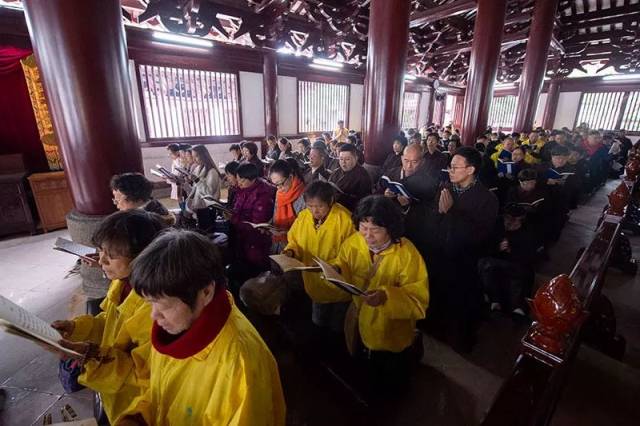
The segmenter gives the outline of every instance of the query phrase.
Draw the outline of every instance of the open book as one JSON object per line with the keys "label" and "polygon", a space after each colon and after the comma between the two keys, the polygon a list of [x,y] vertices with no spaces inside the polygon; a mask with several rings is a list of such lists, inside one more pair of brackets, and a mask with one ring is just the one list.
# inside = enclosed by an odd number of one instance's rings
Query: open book
{"label": "open book", "polygon": [[306,266],[300,261],[294,258],[290,257],[286,255],[281,254],[279,255],[273,255],[269,256],[271,260],[275,263],[282,272],[297,271],[312,271],[317,272],[321,271],[320,267],[316,266]]}
{"label": "open book", "polygon": [[559,172],[552,168],[549,168],[546,173],[546,178],[549,179],[555,179],[553,180],[560,179],[565,179],[569,176],[573,175],[576,173],[568,172]]}
{"label": "open book", "polygon": [[214,198],[209,195],[206,195],[202,197],[202,198],[208,206],[211,206],[224,212],[224,213],[233,214],[233,211],[223,204],[218,200]]}
{"label": "open book", "polygon": [[95,248],[76,243],[72,241],[62,238],[57,238],[54,245],[53,249],[59,251],[75,255],[82,259],[95,264],[98,260],[89,256],[97,253]]}
{"label": "open book", "polygon": [[543,199],[545,198],[540,198],[530,203],[524,202],[520,202],[516,203],[517,205],[525,207],[536,207],[545,200]]}
{"label": "open book", "polygon": [[334,268],[326,262],[316,257],[315,256],[314,261],[320,266],[324,279],[337,287],[353,295],[360,296],[366,294],[362,290],[355,286],[347,282],[343,276]]}
{"label": "open book", "polygon": [[387,176],[382,176],[380,179],[381,183],[384,188],[389,190],[395,194],[403,196],[407,198],[417,200],[415,197],[413,197],[403,184],[399,182],[393,181]]}
{"label": "open book", "polygon": [[49,324],[28,311],[0,295],[0,327],[9,333],[22,337],[40,344],[45,344],[73,358],[82,358],[81,354],[63,347],[58,343],[62,338],[58,331],[52,328]]}
{"label": "open book", "polygon": [[247,221],[243,221],[243,223],[250,225],[253,229],[264,229],[270,232],[275,233],[281,233],[286,232],[286,230],[279,228],[276,227],[272,224],[268,223],[260,223],[258,224]]}
{"label": "open book", "polygon": [[501,159],[498,159],[497,170],[497,172],[506,175],[513,175],[514,173],[513,167],[515,163],[516,162],[509,161],[505,161]]}
{"label": "open book", "polygon": [[[172,180],[176,180],[177,176],[176,176],[168,170],[159,164],[156,164],[156,170],[166,179]],[[158,174],[151,172],[157,176],[158,176]]]}

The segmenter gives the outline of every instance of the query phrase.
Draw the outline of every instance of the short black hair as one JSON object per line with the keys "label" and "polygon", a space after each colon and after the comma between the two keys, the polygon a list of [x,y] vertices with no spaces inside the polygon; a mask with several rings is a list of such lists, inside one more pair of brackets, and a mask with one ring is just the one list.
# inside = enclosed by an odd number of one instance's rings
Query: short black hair
{"label": "short black hair", "polygon": [[229,147],[229,151],[239,151],[241,150],[241,146],[238,144],[233,144]]}
{"label": "short black hair", "polygon": [[532,168],[526,168],[518,172],[517,176],[519,181],[526,181],[537,180],[538,176],[538,174],[536,170]]}
{"label": "short black hair", "polygon": [[179,150],[184,151],[191,151],[192,147],[192,145],[185,143],[181,143],[179,146]]}
{"label": "short black hair", "polygon": [[247,149],[252,156],[256,156],[258,152],[258,148],[256,144],[253,142],[249,141],[245,141],[244,143],[243,141],[242,147]]}
{"label": "short black hair", "polygon": [[345,143],[339,147],[339,152],[349,152],[353,154],[353,155],[357,157],[357,149],[355,145],[349,143]]}
{"label": "short black hair", "polygon": [[559,145],[560,146],[555,146],[551,151],[551,156],[569,156],[570,154],[569,150],[567,147]]}
{"label": "short black hair", "polygon": [[235,175],[237,174],[237,170],[240,165],[241,164],[236,161],[231,161],[225,165],[225,173],[228,174]]}
{"label": "short black hair", "polygon": [[407,138],[401,135],[396,135],[398,136],[394,137],[393,142],[398,142],[404,147],[408,146],[408,142]]}
{"label": "short black hair", "polygon": [[162,234],[141,253],[133,262],[130,281],[137,293],[144,297],[176,297],[193,309],[197,300],[198,292],[214,282],[217,286],[216,291],[225,291],[225,285],[224,266],[217,248],[214,243],[204,236],[192,231],[172,229]]}
{"label": "short black hair", "polygon": [[180,151],[180,145],[176,143],[172,143],[168,145],[167,146],[167,150],[171,151],[172,153],[176,153]]}
{"label": "short black hair", "polygon": [[327,182],[318,180],[313,182],[306,188],[303,196],[305,201],[315,198],[319,199],[323,202],[330,205],[335,201],[335,190],[333,186]]}
{"label": "short black hair", "polygon": [[122,173],[113,176],[110,183],[111,190],[116,190],[123,194],[129,201],[136,202],[144,202],[150,200],[153,188],[152,184],[145,176],[140,173]]}
{"label": "short black hair", "polygon": [[355,145],[359,144],[358,143],[357,139],[355,135],[348,135],[347,137],[348,143],[349,143],[355,146]]}
{"label": "short black hair", "polygon": [[297,162],[294,158],[289,158],[282,160],[277,160],[271,165],[269,170],[269,174],[273,173],[277,173],[281,175],[285,178],[288,178],[293,175],[299,177],[297,178],[302,178],[302,173],[299,166]]}
{"label": "short black hair", "polygon": [[250,163],[240,164],[235,174],[240,178],[251,180],[256,180],[259,176],[259,171],[256,165]]}
{"label": "short black hair", "polygon": [[358,229],[360,222],[370,219],[375,225],[386,228],[393,242],[399,242],[404,232],[403,216],[399,206],[394,202],[388,198],[381,195],[371,195],[360,200],[352,216],[355,227]]}
{"label": "short black hair", "polygon": [[464,158],[467,165],[468,166],[474,167],[474,175],[478,174],[480,170],[482,162],[482,157],[480,152],[476,149],[472,147],[467,146],[463,146],[456,149],[454,156],[460,156]]}
{"label": "short black hair", "polygon": [[102,248],[105,244],[109,245],[110,249],[116,253],[130,258],[134,258],[141,253],[146,246],[151,243],[158,234],[164,227],[162,220],[158,215],[138,209],[123,211],[116,212],[106,217],[92,236],[92,244],[98,248]]}
{"label": "short black hair", "polygon": [[307,138],[303,138],[299,140],[298,143],[301,143],[305,148],[309,148],[311,144],[310,140]]}

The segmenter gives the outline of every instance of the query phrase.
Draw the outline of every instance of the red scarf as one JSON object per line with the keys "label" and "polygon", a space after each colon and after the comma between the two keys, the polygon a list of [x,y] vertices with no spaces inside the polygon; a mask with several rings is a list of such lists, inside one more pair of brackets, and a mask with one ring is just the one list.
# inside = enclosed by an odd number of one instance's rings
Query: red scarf
{"label": "red scarf", "polygon": [[121,280],[122,284],[122,285],[119,304],[122,304],[131,292],[132,291],[132,287],[129,281],[128,277]]}
{"label": "red scarf", "polygon": [[194,322],[189,329],[177,336],[172,335],[168,333],[154,321],[151,336],[151,340],[154,348],[159,352],[170,357],[180,359],[185,359],[198,353],[208,346],[217,336],[225,324],[231,312],[231,305],[227,291],[221,286],[216,288],[214,296],[210,303],[206,305],[201,314]]}
{"label": "red scarf", "polygon": [[[276,207],[274,217],[274,227],[284,230],[287,230],[291,227],[297,216],[293,205],[300,197],[304,191],[304,184],[300,178],[293,176],[291,181],[291,185],[288,191],[284,192],[280,191],[276,191]],[[286,241],[286,234],[282,235],[273,236],[273,240],[277,242],[282,241]]]}

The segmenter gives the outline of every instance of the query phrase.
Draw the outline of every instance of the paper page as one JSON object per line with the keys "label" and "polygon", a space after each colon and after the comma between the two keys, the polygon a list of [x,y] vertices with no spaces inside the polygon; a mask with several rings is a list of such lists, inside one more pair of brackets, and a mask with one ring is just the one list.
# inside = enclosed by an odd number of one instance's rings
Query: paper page
{"label": "paper page", "polygon": [[269,256],[282,270],[284,272],[295,270],[309,270],[307,271],[315,270],[319,270],[319,268],[312,266],[306,266],[300,261],[294,258],[282,254],[280,255],[273,255]]}
{"label": "paper page", "polygon": [[55,342],[61,340],[61,335],[46,322],[42,320],[30,312],[17,305],[4,297],[0,295],[0,320],[3,320],[33,335]]}
{"label": "paper page", "polygon": [[83,257],[97,253],[95,248],[76,243],[72,241],[62,238],[57,238],[54,247],[78,256]]}

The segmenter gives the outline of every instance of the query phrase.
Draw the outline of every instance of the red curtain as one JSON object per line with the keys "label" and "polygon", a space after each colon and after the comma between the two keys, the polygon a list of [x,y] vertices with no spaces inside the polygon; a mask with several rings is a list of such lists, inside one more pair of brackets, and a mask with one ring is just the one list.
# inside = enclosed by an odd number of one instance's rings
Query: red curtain
{"label": "red curtain", "polygon": [[7,154],[22,153],[28,170],[32,172],[47,171],[49,170],[43,147],[41,142],[20,60],[30,55],[32,51],[9,46],[0,46],[0,155]]}

